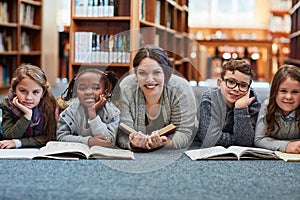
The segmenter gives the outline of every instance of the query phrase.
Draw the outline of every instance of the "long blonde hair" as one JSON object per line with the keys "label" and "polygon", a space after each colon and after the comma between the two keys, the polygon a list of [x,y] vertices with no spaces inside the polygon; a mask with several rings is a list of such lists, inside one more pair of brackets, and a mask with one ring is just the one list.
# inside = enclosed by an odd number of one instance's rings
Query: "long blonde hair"
{"label": "long blonde hair", "polygon": [[37,141],[43,144],[50,140],[54,140],[55,138],[56,126],[56,119],[55,115],[56,103],[55,97],[53,95],[50,90],[50,86],[49,82],[48,82],[45,74],[42,69],[36,66],[29,64],[21,64],[15,71],[11,82],[11,86],[9,90],[9,96],[14,97],[16,93],[16,88],[23,78],[28,77],[37,82],[43,89],[43,96],[40,101],[39,103],[40,107],[40,111],[43,113],[44,119],[43,132],[44,130],[45,135],[47,135],[47,140],[45,141]]}

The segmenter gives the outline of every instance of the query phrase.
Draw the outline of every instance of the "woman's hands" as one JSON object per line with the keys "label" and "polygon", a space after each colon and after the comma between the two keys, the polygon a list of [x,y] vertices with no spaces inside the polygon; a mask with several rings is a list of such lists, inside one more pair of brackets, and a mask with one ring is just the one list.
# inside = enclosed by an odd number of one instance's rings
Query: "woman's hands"
{"label": "woman's hands", "polygon": [[14,141],[12,140],[2,140],[4,141],[0,141],[0,148],[3,149],[7,149],[16,148],[16,145]]}
{"label": "woman's hands", "polygon": [[169,139],[165,136],[160,136],[158,133],[158,131],[154,131],[151,135],[146,135],[140,132],[136,133],[132,133],[129,135],[129,139],[132,147],[135,148],[140,148],[149,150],[161,147],[167,145],[167,144],[170,139]]}
{"label": "woman's hands", "polygon": [[24,113],[24,117],[29,120],[31,120],[32,114],[32,109],[29,108],[25,106],[20,103],[19,102],[18,98],[16,97],[14,97],[13,100],[13,104],[18,108]]}

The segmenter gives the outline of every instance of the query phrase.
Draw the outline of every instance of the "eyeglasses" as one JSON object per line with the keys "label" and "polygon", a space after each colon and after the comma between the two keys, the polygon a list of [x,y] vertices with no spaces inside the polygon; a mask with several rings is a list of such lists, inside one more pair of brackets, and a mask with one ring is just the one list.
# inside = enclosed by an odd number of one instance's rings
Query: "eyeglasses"
{"label": "eyeglasses", "polygon": [[225,80],[226,87],[230,89],[234,89],[238,84],[238,89],[242,92],[247,92],[250,87],[250,85],[244,82],[237,82],[236,80],[232,79],[223,79],[224,82]]}

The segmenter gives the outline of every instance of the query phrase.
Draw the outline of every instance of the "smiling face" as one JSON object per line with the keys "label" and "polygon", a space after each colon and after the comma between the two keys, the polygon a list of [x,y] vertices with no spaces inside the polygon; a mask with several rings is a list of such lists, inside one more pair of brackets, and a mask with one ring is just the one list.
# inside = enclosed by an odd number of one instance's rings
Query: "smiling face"
{"label": "smiling face", "polygon": [[32,109],[33,108],[38,105],[43,95],[43,89],[38,82],[28,77],[25,77],[17,84],[15,93],[20,103],[28,108]]}
{"label": "smiling face", "polygon": [[101,94],[105,92],[104,91],[103,85],[100,79],[101,77],[100,75],[92,72],[86,72],[79,77],[77,81],[77,89],[76,87],[77,96],[81,103],[82,104],[86,107],[89,107],[95,104],[95,102],[99,101],[100,97]]}
{"label": "smiling face", "polygon": [[247,94],[247,90],[246,92],[241,92],[238,85],[231,89],[226,86],[226,82],[225,81],[223,81],[227,79],[236,81],[238,83],[245,83],[249,85],[251,81],[250,77],[247,75],[237,70],[233,71],[227,70],[224,76],[224,80],[220,79],[218,79],[218,87],[219,87],[227,105],[231,108],[233,108],[236,101]]}
{"label": "smiling face", "polygon": [[140,63],[138,67],[137,66],[136,76],[140,87],[146,97],[160,97],[162,93],[164,85],[165,76],[162,68],[158,63],[158,62],[150,58],[144,58]]}
{"label": "smiling face", "polygon": [[300,105],[300,82],[292,78],[289,77],[283,81],[279,86],[276,97],[276,102],[279,107],[282,111],[283,115],[286,116],[288,115]]}

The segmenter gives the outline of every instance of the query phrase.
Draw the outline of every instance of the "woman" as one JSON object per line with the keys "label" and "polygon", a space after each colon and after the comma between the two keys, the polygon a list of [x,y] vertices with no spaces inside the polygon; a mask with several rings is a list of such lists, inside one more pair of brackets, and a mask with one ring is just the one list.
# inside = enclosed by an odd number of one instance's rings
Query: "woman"
{"label": "woman", "polygon": [[[173,74],[173,64],[167,56],[163,49],[153,46],[146,46],[138,51],[133,61],[133,65],[135,74],[129,75],[122,80],[120,84],[120,98],[118,103],[120,110],[120,121],[139,132],[127,134],[125,132],[119,131],[117,138],[117,144],[123,148],[135,150],[151,150],[165,147],[177,149],[186,148],[193,140],[196,117],[196,106],[194,94],[187,81],[183,78]],[[177,127],[174,133],[164,136],[160,136],[157,131],[171,123]]]}

